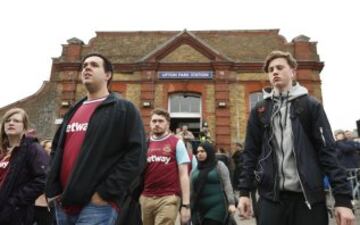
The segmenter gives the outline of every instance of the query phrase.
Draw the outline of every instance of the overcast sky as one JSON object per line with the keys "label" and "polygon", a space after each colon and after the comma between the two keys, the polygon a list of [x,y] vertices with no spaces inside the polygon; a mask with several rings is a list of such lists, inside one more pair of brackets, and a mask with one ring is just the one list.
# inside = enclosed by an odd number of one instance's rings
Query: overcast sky
{"label": "overcast sky", "polygon": [[170,0],[158,1],[141,0],[122,1],[116,0],[106,1],[81,0],[41,1],[13,0],[3,2],[0,11],[0,61],[2,66],[0,74],[0,107],[4,106],[33,94],[41,87],[42,82],[50,78],[51,58],[61,56],[62,44],[72,37],[77,37],[86,43],[95,36],[95,31],[133,31],[176,30],[181,31],[185,28],[189,30],[224,30],[263,29],[280,29],[280,33],[290,42],[293,38],[301,34],[311,37],[310,41],[318,42],[318,53],[325,66],[321,73],[324,106],[333,129],[356,129],[356,120],[360,119],[360,105],[359,101],[360,81],[359,63],[360,43],[359,25],[360,15],[357,0],[343,1],[323,1],[303,0],[299,1],[279,0],[248,1],[234,0],[211,1],[199,0],[182,0],[176,1]]}

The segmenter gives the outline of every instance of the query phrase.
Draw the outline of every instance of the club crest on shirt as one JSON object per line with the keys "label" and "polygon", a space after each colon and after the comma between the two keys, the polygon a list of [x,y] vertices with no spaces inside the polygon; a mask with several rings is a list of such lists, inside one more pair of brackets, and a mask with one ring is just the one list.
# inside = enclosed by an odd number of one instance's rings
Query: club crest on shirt
{"label": "club crest on shirt", "polygon": [[169,154],[171,151],[171,146],[169,145],[165,145],[163,148],[163,152],[166,152],[164,153]]}

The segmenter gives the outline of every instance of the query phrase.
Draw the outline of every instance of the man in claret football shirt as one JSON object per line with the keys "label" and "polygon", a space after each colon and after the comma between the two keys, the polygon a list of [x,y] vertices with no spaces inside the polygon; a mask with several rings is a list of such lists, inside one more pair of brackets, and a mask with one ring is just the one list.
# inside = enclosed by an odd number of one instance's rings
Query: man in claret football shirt
{"label": "man in claret football shirt", "polygon": [[145,225],[174,225],[176,220],[179,208],[182,225],[190,220],[190,209],[188,165],[190,161],[184,142],[170,132],[169,128],[170,120],[170,116],[168,112],[162,109],[154,109],[151,115],[150,123],[151,133],[149,140],[147,156],[147,164],[144,175],[144,189],[140,199],[143,223]]}
{"label": "man in claret football shirt", "polygon": [[63,121],[56,134],[53,141],[53,148],[51,154],[52,162],[46,187],[46,194],[50,202],[54,202],[57,225],[74,225],[78,224],[97,225],[110,225],[115,224],[116,219],[121,216],[121,207],[130,184],[139,176],[143,169],[146,161],[146,142],[144,130],[140,115],[132,103],[120,98],[108,90],[113,72],[111,62],[102,55],[93,53],[85,56],[82,62],[81,80],[87,90],[87,96],[74,105],[64,117]]}

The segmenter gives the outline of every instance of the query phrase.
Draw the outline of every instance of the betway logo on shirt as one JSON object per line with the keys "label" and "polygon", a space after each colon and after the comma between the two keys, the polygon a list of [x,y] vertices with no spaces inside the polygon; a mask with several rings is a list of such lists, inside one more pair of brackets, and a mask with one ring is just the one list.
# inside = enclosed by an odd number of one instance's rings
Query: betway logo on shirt
{"label": "betway logo on shirt", "polygon": [[171,158],[172,157],[161,156],[151,155],[153,156],[148,156],[147,161],[148,163],[155,162],[161,162],[165,164],[168,164],[170,162]]}
{"label": "betway logo on shirt", "polygon": [[67,129],[66,131],[67,133],[74,132],[85,132],[87,130],[88,124],[89,123],[81,123],[75,122],[67,125]]}

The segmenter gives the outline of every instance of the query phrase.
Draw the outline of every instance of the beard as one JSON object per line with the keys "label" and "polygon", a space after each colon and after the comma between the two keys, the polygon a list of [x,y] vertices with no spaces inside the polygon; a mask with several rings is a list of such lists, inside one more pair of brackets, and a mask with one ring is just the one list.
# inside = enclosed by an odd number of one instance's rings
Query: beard
{"label": "beard", "polygon": [[158,129],[160,128],[156,129],[153,129],[152,134],[157,137],[159,137],[163,136],[167,134],[167,130],[165,129],[160,129],[162,128]]}

